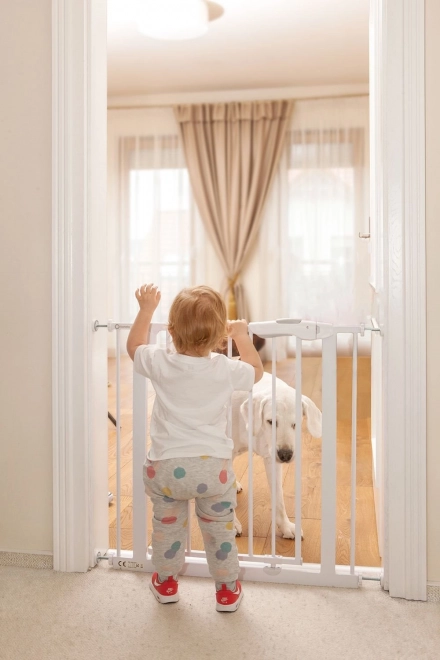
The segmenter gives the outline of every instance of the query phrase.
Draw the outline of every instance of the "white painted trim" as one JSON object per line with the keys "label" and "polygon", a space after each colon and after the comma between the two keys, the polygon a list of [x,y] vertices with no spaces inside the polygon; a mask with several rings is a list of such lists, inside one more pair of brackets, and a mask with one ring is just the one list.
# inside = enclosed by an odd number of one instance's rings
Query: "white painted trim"
{"label": "white painted trim", "polygon": [[383,54],[382,43],[382,4],[380,0],[370,1],[369,63],[370,77],[370,124],[369,128],[370,140],[370,163],[372,164],[370,176],[370,225],[368,231],[371,235],[370,242],[370,283],[374,291],[383,291],[383,247],[384,239],[383,230],[384,226],[383,215],[383,159],[381,155],[383,140],[382,132],[383,128],[381,117],[383,105],[383,72],[381,59]]}
{"label": "white painted trim", "polygon": [[[62,571],[86,571],[90,566],[95,539],[93,498],[94,494],[92,419],[90,412],[94,404],[90,379],[92,358],[91,351],[91,323],[89,305],[91,283],[89,249],[92,226],[105,212],[105,208],[96,209],[95,198],[101,199],[94,175],[98,167],[91,152],[94,138],[91,127],[92,108],[98,105],[94,94],[89,94],[93,77],[91,62],[95,56],[91,42],[97,3],[102,5],[102,0],[52,0],[52,76],[53,94],[52,117],[53,124],[52,181],[53,190],[52,221],[52,340],[53,416],[53,493],[54,505],[53,542],[54,569]],[[105,101],[102,105],[102,125],[105,133]],[[99,74],[105,75],[105,64]],[[99,167],[105,171],[105,161]],[[105,20],[100,27],[105,31]],[[96,187],[91,196],[92,184]]]}
{"label": "white painted trim", "polygon": [[[383,339],[379,332],[374,332],[371,338],[371,434],[372,456],[372,471],[373,491],[376,519],[376,524],[379,552],[380,558],[384,557],[383,541],[384,535],[384,486],[383,463],[384,444],[383,439],[383,413],[382,409],[383,405]],[[372,317],[371,322],[373,327],[378,327],[377,321]]]}
{"label": "white painted trim", "polygon": [[76,12],[69,0],[52,0],[53,16],[53,243],[52,248],[53,270],[53,454],[54,502],[54,569],[62,571],[86,571],[89,566],[85,543],[88,539],[89,520],[88,459],[87,343],[84,325],[85,301],[87,297],[87,274],[83,266],[86,226],[87,180],[84,176],[84,167],[87,159],[85,138],[86,124],[85,107],[87,102],[84,75],[78,77],[76,61],[81,61],[84,69],[84,41],[87,34],[83,3],[77,3]]}
{"label": "white painted trim", "polygon": [[426,300],[425,259],[425,219],[424,16],[424,0],[388,0],[384,3],[383,48],[382,58],[383,74],[383,104],[382,108],[384,151],[383,169],[384,183],[385,262],[384,274],[385,298],[384,369],[384,411],[386,496],[385,586],[392,596],[425,601],[427,596],[426,537]]}
{"label": "white painted trim", "polygon": [[369,83],[339,85],[290,87],[274,88],[262,88],[239,90],[223,90],[199,92],[174,93],[147,95],[140,95],[108,96],[108,109],[158,106],[170,106],[174,104],[224,102],[260,100],[287,98],[299,99],[322,98],[330,98],[344,96],[369,95]]}

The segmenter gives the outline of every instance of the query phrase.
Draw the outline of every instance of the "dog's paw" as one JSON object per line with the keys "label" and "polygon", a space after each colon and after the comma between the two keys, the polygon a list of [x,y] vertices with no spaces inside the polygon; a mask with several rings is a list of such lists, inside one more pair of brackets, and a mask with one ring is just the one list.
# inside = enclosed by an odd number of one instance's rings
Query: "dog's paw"
{"label": "dog's paw", "polygon": [[281,530],[282,532],[282,537],[286,539],[295,539],[295,532],[294,528],[293,530],[287,527],[285,529]]}
{"label": "dog's paw", "polygon": [[236,481],[236,489],[237,493],[239,493],[243,491],[243,488],[241,484],[237,479]]}
{"label": "dog's paw", "polygon": [[[282,526],[281,531],[283,538],[290,539],[295,539],[295,524],[290,522],[289,523]],[[302,528],[301,531],[301,539],[304,539],[304,536]]]}
{"label": "dog's paw", "polygon": [[236,518],[235,517],[234,523],[235,533],[236,537],[240,537],[242,534],[242,525],[240,521]]}

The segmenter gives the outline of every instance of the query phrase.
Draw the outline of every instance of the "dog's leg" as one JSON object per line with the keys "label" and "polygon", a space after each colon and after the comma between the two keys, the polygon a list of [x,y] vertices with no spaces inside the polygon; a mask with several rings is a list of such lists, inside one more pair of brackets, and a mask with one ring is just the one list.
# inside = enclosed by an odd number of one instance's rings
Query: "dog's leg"
{"label": "dog's leg", "polygon": [[[236,535],[236,536],[240,537],[242,534],[242,525],[237,516],[235,510],[234,513],[234,527]],[[239,481],[236,478],[236,489],[237,493],[238,493],[242,492],[243,488]],[[236,457],[234,453],[232,461]]]}
{"label": "dog's leg", "polygon": [[239,537],[242,535],[242,525],[237,516],[235,512],[234,513],[234,522],[235,534],[238,538]]}
{"label": "dog's leg", "polygon": [[[282,485],[282,464],[276,462],[276,524],[284,538],[289,539],[295,539],[295,524],[290,521],[287,515],[285,507]],[[270,457],[264,459],[264,462],[271,495],[272,493],[272,461]],[[303,532],[301,529],[301,538],[303,538]]]}
{"label": "dog's leg", "polygon": [[[234,511],[234,526],[236,534],[238,537],[242,535],[242,525],[238,518],[236,514],[236,511]],[[236,480],[236,487],[237,493],[240,493],[243,489],[243,488],[240,483]]]}

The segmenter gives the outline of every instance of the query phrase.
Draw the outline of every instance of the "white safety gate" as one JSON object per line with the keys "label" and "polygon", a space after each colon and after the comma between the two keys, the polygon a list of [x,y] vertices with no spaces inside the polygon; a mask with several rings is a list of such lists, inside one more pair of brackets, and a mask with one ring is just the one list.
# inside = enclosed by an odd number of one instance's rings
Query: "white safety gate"
{"label": "white safety gate", "polygon": [[[270,322],[254,322],[249,324],[249,334],[272,340],[272,415],[276,416],[276,393],[277,337],[296,337],[296,419],[302,419],[302,341],[322,340],[322,449],[321,564],[302,563],[301,534],[295,537],[295,557],[285,557],[276,554],[276,506],[271,506],[271,553],[263,555],[254,552],[253,529],[253,454],[252,392],[249,394],[248,447],[249,464],[248,521],[248,553],[239,555],[241,572],[239,579],[307,585],[345,587],[358,587],[363,579],[379,579],[383,570],[355,566],[357,381],[358,336],[364,334],[365,326],[345,327],[316,322],[286,319]],[[114,568],[152,572],[151,549],[148,545],[147,524],[149,502],[144,490],[142,468],[146,453],[148,408],[147,379],[133,371],[133,551],[121,550],[121,443],[120,420],[120,330],[131,326],[109,322],[106,327],[95,323],[95,328],[102,327],[116,330],[116,520],[116,548],[110,550],[107,557]],[[351,457],[350,537],[350,566],[336,565],[336,505],[337,371],[337,335],[349,332],[352,336],[352,424]],[[191,509],[189,504],[187,545],[183,575],[209,577],[205,553],[191,548]],[[301,530],[302,474],[302,446],[301,423],[296,425],[295,470],[295,527]],[[276,425],[272,424],[272,477],[271,502],[276,502]],[[156,343],[158,334],[166,331],[166,324],[152,323],[149,343]],[[171,343],[170,336],[166,333],[166,344]],[[229,340],[229,355],[231,355],[231,341]]]}

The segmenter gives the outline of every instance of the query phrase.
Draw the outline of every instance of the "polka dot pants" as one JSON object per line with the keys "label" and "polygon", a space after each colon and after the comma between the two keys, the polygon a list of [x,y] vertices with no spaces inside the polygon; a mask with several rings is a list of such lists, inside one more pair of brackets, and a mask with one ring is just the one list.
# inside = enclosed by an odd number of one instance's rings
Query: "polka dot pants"
{"label": "polka dot pants", "polygon": [[153,534],[152,538],[153,562],[156,571],[161,575],[176,575],[183,567],[188,527],[188,501],[194,498],[197,518],[203,537],[209,569],[212,576],[216,582],[232,582],[237,579],[239,570],[234,525],[234,511],[236,507],[236,482],[231,460],[203,456],[195,458],[168,459],[154,462],[147,459],[144,466],[144,479],[145,489],[153,503]]}

